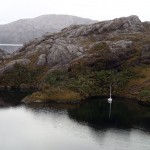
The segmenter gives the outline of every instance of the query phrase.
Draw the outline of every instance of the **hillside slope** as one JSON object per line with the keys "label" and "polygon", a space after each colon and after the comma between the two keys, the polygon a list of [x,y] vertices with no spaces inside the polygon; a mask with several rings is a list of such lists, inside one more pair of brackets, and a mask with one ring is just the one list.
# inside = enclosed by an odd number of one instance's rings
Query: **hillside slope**
{"label": "hillside slope", "polygon": [[62,101],[62,99],[66,101],[74,99],[80,100],[92,96],[104,96],[108,95],[110,82],[113,87],[113,96],[124,96],[138,99],[142,101],[150,101],[150,28],[150,24],[141,22],[137,16],[129,16],[115,19],[113,20],[100,22],[89,25],[74,25],[64,29],[57,33],[48,34],[40,38],[34,40],[24,45],[24,47],[17,52],[13,53],[12,57],[5,60],[5,62],[1,64],[0,71],[1,76],[0,85],[6,86],[26,88],[31,87],[37,87],[41,92],[35,93],[30,97],[25,101],[47,101],[51,100]]}

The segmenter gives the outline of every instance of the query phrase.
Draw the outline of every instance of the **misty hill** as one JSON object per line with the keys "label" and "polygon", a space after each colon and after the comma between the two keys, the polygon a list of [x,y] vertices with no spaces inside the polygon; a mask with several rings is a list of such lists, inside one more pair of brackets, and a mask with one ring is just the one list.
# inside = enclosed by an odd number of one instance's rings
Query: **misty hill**
{"label": "misty hill", "polygon": [[[47,32],[56,32],[61,30],[61,29],[66,27],[70,25],[85,24],[90,24],[96,22],[94,21],[89,19],[66,15],[44,15],[31,19],[24,19],[13,22],[8,24],[2,25],[0,25],[0,43],[2,44],[6,43],[11,44],[24,44],[24,43],[33,39],[39,37],[43,35]],[[9,47],[0,47],[1,49],[8,50],[11,48]],[[17,50],[17,47],[13,47],[12,50],[13,52],[16,48]]]}

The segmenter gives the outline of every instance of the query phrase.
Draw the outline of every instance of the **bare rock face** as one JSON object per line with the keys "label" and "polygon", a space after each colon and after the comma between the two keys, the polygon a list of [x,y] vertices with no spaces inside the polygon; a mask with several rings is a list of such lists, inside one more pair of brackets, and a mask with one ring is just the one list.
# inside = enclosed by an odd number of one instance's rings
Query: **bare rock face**
{"label": "bare rock face", "polygon": [[128,59],[132,56],[132,53],[133,55],[135,51],[133,47],[132,49],[133,42],[131,41],[122,40],[115,42],[111,42],[110,46],[109,46],[113,55],[117,56],[118,60],[122,61]]}
{"label": "bare rock face", "polygon": [[72,26],[63,30],[64,31],[66,36],[71,37],[85,36],[92,33],[99,34],[110,33],[115,32],[113,33],[128,32],[140,32],[144,31],[144,28],[142,23],[138,17],[136,16],[132,16],[128,17],[118,18],[113,20],[100,22],[94,24],[83,26],[85,25],[76,26]]}
{"label": "bare rock face", "polygon": [[145,64],[150,64],[150,45],[145,45],[147,46],[144,46],[142,51],[141,54],[141,62]]}
{"label": "bare rock face", "polygon": [[150,21],[145,21],[147,22],[143,22],[143,24],[145,31],[150,31]]}
{"label": "bare rock face", "polygon": [[95,67],[98,69],[113,69],[118,68],[120,67],[122,62],[128,59],[133,56],[134,56],[135,51],[132,47],[133,43],[132,41],[121,40],[116,42],[108,41],[102,41],[94,43],[93,44],[89,46],[88,52],[84,55],[81,56],[83,57],[78,57],[78,58],[71,61],[69,68],[71,70],[73,70],[79,67],[79,66],[84,67],[86,66],[91,67]]}
{"label": "bare rock face", "polygon": [[124,30],[128,32],[137,32],[144,31],[144,28],[142,23],[138,17],[139,16],[132,15],[134,16],[125,17],[117,19],[114,20],[114,24],[116,24],[119,30]]}
{"label": "bare rock face", "polygon": [[39,66],[45,66],[47,61],[46,54],[41,54],[38,59],[37,64]]}
{"label": "bare rock face", "polygon": [[[123,17],[108,21],[104,21],[88,25],[72,25],[67,28],[64,28],[61,32],[53,33],[48,33],[40,38],[35,39],[27,43],[20,49],[16,52],[12,54],[12,60],[18,58],[27,60],[31,61],[32,64],[36,66],[48,66],[50,70],[69,67],[71,62],[71,66],[75,66],[74,64],[78,64],[77,60],[78,61],[90,65],[88,66],[93,66],[97,63],[100,69],[103,68],[115,68],[121,65],[125,61],[133,57],[135,53],[135,49],[134,44],[136,39],[140,40],[140,37],[136,37],[135,35],[144,34],[145,30],[145,25],[141,22],[137,16],[131,16],[127,17]],[[148,60],[149,50],[143,50],[141,57],[142,61]],[[131,39],[133,36],[133,41]]]}
{"label": "bare rock face", "polygon": [[31,62],[30,61],[29,59],[16,59],[18,60],[14,60],[8,63],[7,65],[0,69],[0,74],[7,72],[8,72],[14,69],[15,64],[24,65],[26,66],[27,65]]}
{"label": "bare rock face", "polygon": [[120,40],[116,42],[111,44],[111,49],[117,49],[117,50],[125,48],[130,48],[133,42],[131,41],[124,40]]}
{"label": "bare rock face", "polygon": [[69,44],[66,40],[60,40],[58,38],[50,49],[47,56],[48,64],[48,65],[53,66],[59,64],[63,64],[61,65],[68,63],[75,58],[81,55],[82,55],[83,51],[83,48],[73,44]]}

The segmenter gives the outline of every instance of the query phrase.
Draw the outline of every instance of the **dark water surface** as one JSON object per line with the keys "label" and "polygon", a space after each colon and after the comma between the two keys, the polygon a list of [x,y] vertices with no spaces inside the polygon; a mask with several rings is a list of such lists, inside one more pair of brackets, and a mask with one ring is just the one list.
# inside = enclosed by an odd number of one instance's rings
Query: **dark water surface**
{"label": "dark water surface", "polygon": [[27,93],[15,92],[12,91],[8,92],[0,92],[0,150],[150,150],[150,107],[145,107],[138,104],[129,100],[121,99],[117,98],[113,100],[111,114],[110,116],[110,106],[105,98],[93,99],[87,102],[80,104],[69,105],[63,104],[64,105],[52,104],[33,104],[28,105],[20,104],[19,102]]}

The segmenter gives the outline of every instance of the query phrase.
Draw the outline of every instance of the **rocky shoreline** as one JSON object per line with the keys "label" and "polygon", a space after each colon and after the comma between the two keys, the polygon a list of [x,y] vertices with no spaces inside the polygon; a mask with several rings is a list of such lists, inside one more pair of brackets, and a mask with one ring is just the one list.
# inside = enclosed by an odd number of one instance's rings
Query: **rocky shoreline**
{"label": "rocky shoreline", "polygon": [[[0,91],[4,92],[9,91],[13,91],[15,90],[23,92],[24,91],[32,92],[32,94],[28,96],[27,96],[20,101],[26,104],[39,103],[47,103],[70,104],[77,104],[85,102],[91,100],[89,99],[102,98],[106,98],[107,101],[107,95],[99,96],[90,96],[84,95],[84,96],[70,90],[67,90],[68,93],[67,94],[65,90],[58,89],[56,90],[50,91],[46,91],[53,94],[47,95],[49,94],[45,95],[47,93],[37,90],[39,89],[31,87],[25,88],[16,88],[8,86],[9,87],[1,88],[0,87]],[[144,106],[149,107],[150,107],[150,101],[146,101],[141,99],[137,97],[133,97],[119,96],[113,96],[114,101],[117,98],[122,99],[131,102],[137,103]],[[73,95],[72,97],[72,93],[76,95]],[[68,95],[66,98],[66,94]],[[59,91],[61,90],[61,92]],[[56,95],[57,93],[57,97]]]}

